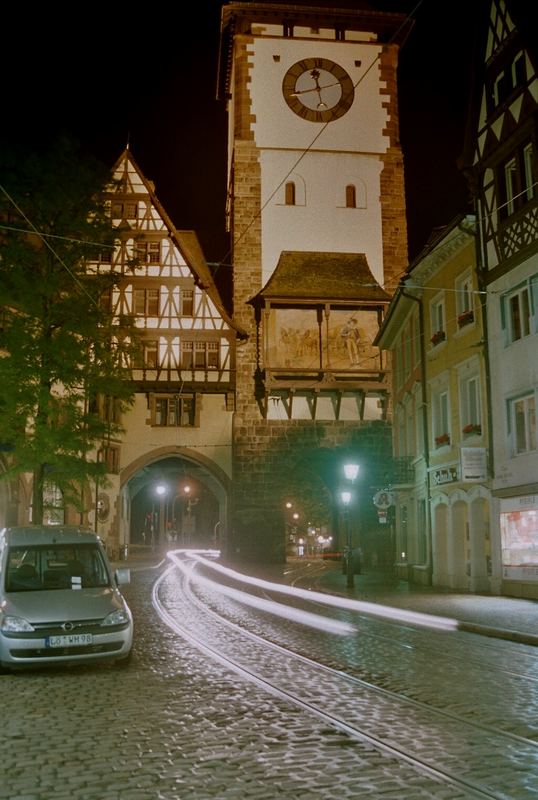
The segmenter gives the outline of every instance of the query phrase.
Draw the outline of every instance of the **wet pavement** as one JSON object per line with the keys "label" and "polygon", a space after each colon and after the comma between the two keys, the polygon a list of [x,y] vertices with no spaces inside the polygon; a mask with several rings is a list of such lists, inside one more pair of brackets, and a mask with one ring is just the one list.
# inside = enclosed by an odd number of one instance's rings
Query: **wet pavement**
{"label": "wet pavement", "polygon": [[[163,559],[157,555],[149,559],[132,558],[117,565],[132,568],[132,583],[124,588],[135,617],[135,644],[133,660],[127,669],[107,665],[37,670],[3,675],[0,680],[1,726],[0,800],[275,800],[354,800],[366,797],[376,800],[458,800],[477,795],[439,782],[362,741],[353,741],[305,711],[300,711],[200,654],[187,640],[179,639],[157,616],[151,602],[152,587],[163,566]],[[444,592],[411,586],[379,570],[356,576],[354,590],[348,590],[339,564],[289,562],[284,565],[242,570],[270,580],[291,583],[310,571],[313,588],[388,605],[458,618],[464,624],[486,626],[531,637],[538,628],[538,602]],[[492,672],[487,681],[462,674],[461,659],[450,663],[453,674],[461,676],[449,684],[449,696],[439,699],[442,710],[460,715],[467,684],[471,685],[474,718],[477,698],[482,696],[482,713],[503,719],[510,714],[498,712],[500,697],[512,710],[506,725],[521,737],[536,717],[535,680],[527,681],[522,694],[522,675]],[[365,659],[370,681],[382,671],[413,699],[428,698],[436,681],[441,687],[444,662],[452,656],[453,643],[437,668],[442,676],[433,680],[432,655],[423,656],[423,648],[403,648],[395,660],[392,637],[373,637],[361,645],[358,658]],[[415,728],[417,746],[426,760],[441,743],[437,728],[421,725]],[[377,694],[371,710],[394,734],[401,720],[400,714],[389,715]],[[475,730],[472,749],[491,759],[491,745],[487,737],[479,747]],[[490,794],[516,800],[533,796],[531,791]],[[536,768],[531,761],[523,770],[535,784]],[[512,779],[499,769],[499,787]],[[511,645],[497,657],[514,658]],[[410,712],[406,709],[403,726],[407,736]],[[466,743],[458,740],[459,764]],[[521,701],[513,705],[508,685]],[[531,658],[518,648],[518,660]],[[439,634],[427,633],[438,642]]]}
{"label": "wet pavement", "polygon": [[[303,567],[307,576],[310,568],[323,570],[312,581],[312,588],[387,606],[456,619],[461,630],[538,646],[538,601],[511,597],[455,591],[410,583],[393,576],[388,568],[367,568],[359,575],[354,575],[354,589],[348,589],[346,585],[347,579],[338,563],[305,558],[289,558],[284,565],[252,566],[252,573],[272,581],[288,583],[297,570]],[[117,566],[128,566],[135,569],[157,563],[166,558],[165,554],[151,558],[133,558],[126,562],[120,562]],[[234,566],[235,570],[249,573],[248,565]],[[301,582],[302,587],[309,584],[306,576]]]}

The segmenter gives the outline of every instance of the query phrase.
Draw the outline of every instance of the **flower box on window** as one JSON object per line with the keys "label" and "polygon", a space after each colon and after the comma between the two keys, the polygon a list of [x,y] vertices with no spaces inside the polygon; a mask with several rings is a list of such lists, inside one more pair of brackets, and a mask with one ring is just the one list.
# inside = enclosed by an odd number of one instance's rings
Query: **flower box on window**
{"label": "flower box on window", "polygon": [[459,327],[463,327],[468,324],[474,321],[474,311],[471,309],[469,309],[460,314],[457,318],[457,322]]}
{"label": "flower box on window", "polygon": [[443,341],[446,339],[446,333],[443,329],[434,333],[431,338],[431,341],[434,346]]}
{"label": "flower box on window", "polygon": [[476,434],[481,434],[482,430],[481,425],[476,423],[470,423],[463,427],[462,432],[467,435]]}
{"label": "flower box on window", "polygon": [[450,437],[448,433],[444,433],[437,436],[435,438],[435,442],[438,447],[440,446],[447,445],[450,443]]}

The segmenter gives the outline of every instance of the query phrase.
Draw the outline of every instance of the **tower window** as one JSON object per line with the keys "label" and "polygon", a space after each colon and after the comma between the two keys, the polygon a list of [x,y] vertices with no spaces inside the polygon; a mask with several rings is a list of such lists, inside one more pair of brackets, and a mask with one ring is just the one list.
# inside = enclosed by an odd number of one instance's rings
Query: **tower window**
{"label": "tower window", "polygon": [[288,182],[285,186],[285,205],[296,205],[296,188],[294,182]]}
{"label": "tower window", "polygon": [[356,208],[356,187],[353,185],[347,185],[345,190],[346,202],[346,208]]}

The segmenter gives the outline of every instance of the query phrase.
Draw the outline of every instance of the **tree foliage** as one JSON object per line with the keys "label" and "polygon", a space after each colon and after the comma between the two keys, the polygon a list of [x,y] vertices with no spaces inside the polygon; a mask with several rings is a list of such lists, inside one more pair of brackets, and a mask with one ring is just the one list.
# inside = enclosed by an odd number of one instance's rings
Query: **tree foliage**
{"label": "tree foliage", "polygon": [[127,352],[134,335],[129,321],[114,319],[106,299],[118,277],[111,270],[101,273],[94,268],[101,252],[112,252],[113,233],[101,193],[111,180],[110,172],[94,159],[81,154],[75,142],[62,138],[46,151],[2,154],[0,198],[0,310],[3,316],[0,343],[0,443],[10,451],[8,477],[21,472],[33,473],[33,522],[41,522],[43,513],[43,488],[50,481],[61,489],[67,502],[77,503],[85,481],[104,478],[104,465],[98,462],[96,454],[100,442],[121,432],[118,423],[99,414],[95,399],[100,396],[114,397],[119,411],[126,409],[133,397],[127,369]]}

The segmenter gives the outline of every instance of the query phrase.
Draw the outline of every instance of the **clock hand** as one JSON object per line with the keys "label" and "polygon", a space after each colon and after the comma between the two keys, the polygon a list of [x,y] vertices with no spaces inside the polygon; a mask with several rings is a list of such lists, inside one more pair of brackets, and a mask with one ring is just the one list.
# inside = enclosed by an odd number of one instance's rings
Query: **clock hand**
{"label": "clock hand", "polygon": [[339,80],[331,84],[321,86],[317,86],[310,89],[301,90],[294,92],[290,94],[291,97],[295,97],[304,94],[314,92],[318,92],[325,89],[340,85]]}

